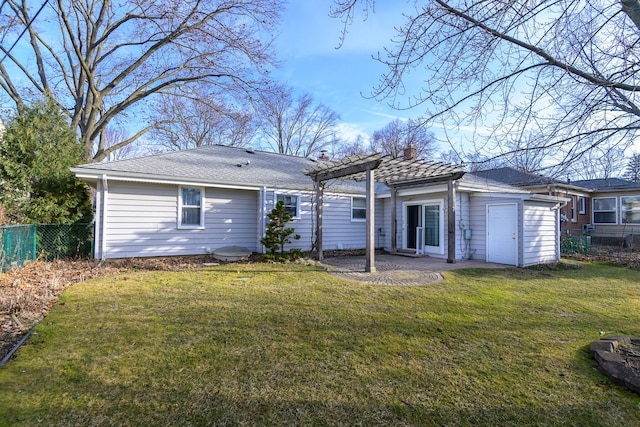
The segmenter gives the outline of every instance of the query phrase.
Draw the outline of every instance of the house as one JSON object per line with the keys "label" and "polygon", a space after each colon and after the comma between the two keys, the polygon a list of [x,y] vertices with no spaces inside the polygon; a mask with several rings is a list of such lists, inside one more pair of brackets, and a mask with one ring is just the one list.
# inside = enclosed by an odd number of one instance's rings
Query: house
{"label": "house", "polygon": [[584,206],[580,205],[580,211],[585,213],[590,222],[588,228],[592,239],[601,240],[606,243],[608,238],[614,238],[613,243],[622,239],[633,240],[633,236],[639,236],[635,239],[637,245],[640,234],[640,183],[625,180],[617,178],[609,178],[605,179],[598,179],[575,181],[572,184],[585,189],[589,192],[589,199],[585,200]]}
{"label": "house", "polygon": [[513,168],[505,167],[483,171],[473,172],[476,176],[505,183],[525,189],[534,193],[545,194],[567,198],[569,203],[561,210],[561,222],[562,234],[574,236],[587,234],[591,236],[594,242],[598,241],[604,243],[618,241],[623,238],[634,235],[640,235],[640,184],[617,178],[598,179],[571,181],[563,181],[535,174],[523,172]]}
{"label": "house", "polygon": [[[368,226],[372,228],[374,246],[394,252],[407,252],[454,260],[473,259],[520,266],[559,261],[559,211],[566,199],[539,194],[492,180],[482,179],[451,167],[411,160],[393,162],[395,172],[411,172],[412,179],[403,181],[379,173],[379,182],[373,183],[372,222],[367,224],[367,185],[355,176],[322,181],[322,192],[318,192],[318,182],[306,175],[320,165],[324,168],[323,161],[239,148],[216,145],[132,159],[81,165],[71,169],[76,175],[96,189],[96,212],[95,255],[98,259],[205,254],[228,245],[241,246],[253,252],[263,252],[261,240],[268,220],[267,213],[281,200],[293,217],[292,225],[301,237],[288,247],[306,251],[318,248],[318,224],[321,220],[321,247],[325,249],[361,249],[367,246]],[[425,166],[456,173],[425,177],[419,175]],[[322,198],[322,215],[318,215],[318,193]],[[337,162],[325,162],[329,169]]]}

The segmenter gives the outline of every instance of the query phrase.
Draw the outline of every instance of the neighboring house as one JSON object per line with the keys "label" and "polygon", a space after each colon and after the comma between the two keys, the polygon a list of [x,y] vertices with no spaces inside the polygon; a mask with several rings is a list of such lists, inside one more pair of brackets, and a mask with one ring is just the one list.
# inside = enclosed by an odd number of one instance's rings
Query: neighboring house
{"label": "neighboring house", "polygon": [[572,184],[585,189],[589,192],[590,198],[587,202],[586,210],[589,214],[590,224],[590,234],[595,237],[604,236],[623,238],[634,235],[640,236],[640,183],[633,182],[617,178],[610,178],[606,179],[600,179],[573,181]]}
{"label": "neighboring house", "polygon": [[567,198],[569,203],[561,210],[562,216],[561,228],[564,235],[579,235],[588,234],[594,237],[606,237],[625,238],[630,235],[640,235],[640,184],[617,178],[600,179],[573,181],[566,182],[543,176],[524,172],[507,167],[484,171],[474,172],[476,176],[494,180],[523,188],[534,193],[545,194]]}
{"label": "neighboring house", "polygon": [[[71,169],[75,174],[96,189],[96,211],[95,256],[100,259],[115,258],[206,254],[224,246],[241,246],[253,252],[264,252],[260,243],[268,220],[267,215],[280,199],[294,218],[292,225],[301,237],[288,246],[306,251],[314,249],[316,223],[315,182],[303,173],[316,165],[318,161],[297,157],[224,146],[208,146],[199,148],[133,159],[82,165]],[[559,209],[565,201],[561,198],[535,193],[468,174],[455,181],[455,203],[449,204],[447,182],[391,187],[378,182],[375,187],[375,247],[447,258],[449,235],[453,234],[455,245],[455,259],[473,259],[522,266],[559,261]],[[324,188],[322,240],[324,249],[360,249],[365,247],[366,192],[364,183],[350,180],[332,179]],[[448,206],[455,206],[454,226],[449,228],[447,218]],[[391,220],[395,216],[395,231]]]}
{"label": "neighboring house", "polygon": [[472,172],[477,177],[489,179],[525,189],[533,193],[550,195],[560,197],[567,199],[567,203],[561,208],[561,226],[563,234],[582,234],[582,231],[587,225],[592,223],[587,210],[587,201],[590,196],[588,190],[579,186],[559,180],[541,175],[525,172],[509,167],[503,167],[494,169]]}

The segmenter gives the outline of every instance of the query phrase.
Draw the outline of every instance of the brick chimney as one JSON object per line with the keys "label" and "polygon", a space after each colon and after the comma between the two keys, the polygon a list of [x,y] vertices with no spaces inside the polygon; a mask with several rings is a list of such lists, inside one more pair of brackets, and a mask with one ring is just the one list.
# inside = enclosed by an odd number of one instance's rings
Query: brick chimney
{"label": "brick chimney", "polygon": [[321,150],[321,154],[318,160],[325,161],[331,160],[330,159],[327,153],[327,150]]}
{"label": "brick chimney", "polygon": [[414,145],[413,144],[409,144],[403,151],[403,159],[406,160],[413,161],[417,160],[417,151]]}

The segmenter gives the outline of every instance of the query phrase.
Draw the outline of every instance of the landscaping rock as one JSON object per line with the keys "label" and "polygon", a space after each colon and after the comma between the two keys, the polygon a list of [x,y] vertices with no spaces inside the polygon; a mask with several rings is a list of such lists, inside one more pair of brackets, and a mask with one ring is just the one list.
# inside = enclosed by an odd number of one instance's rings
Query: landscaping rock
{"label": "landscaping rock", "polygon": [[640,394],[640,339],[636,338],[620,337],[609,337],[591,343],[590,348],[590,352],[598,364],[598,368],[610,377],[615,382],[622,385],[635,392]]}

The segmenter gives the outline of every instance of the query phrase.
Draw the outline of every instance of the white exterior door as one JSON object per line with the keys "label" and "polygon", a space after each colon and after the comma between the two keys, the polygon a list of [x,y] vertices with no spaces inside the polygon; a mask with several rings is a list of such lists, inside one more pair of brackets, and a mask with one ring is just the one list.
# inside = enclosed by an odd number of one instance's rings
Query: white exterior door
{"label": "white exterior door", "polygon": [[487,205],[487,262],[491,262],[512,265],[518,265],[518,226],[517,204],[499,204]]}

